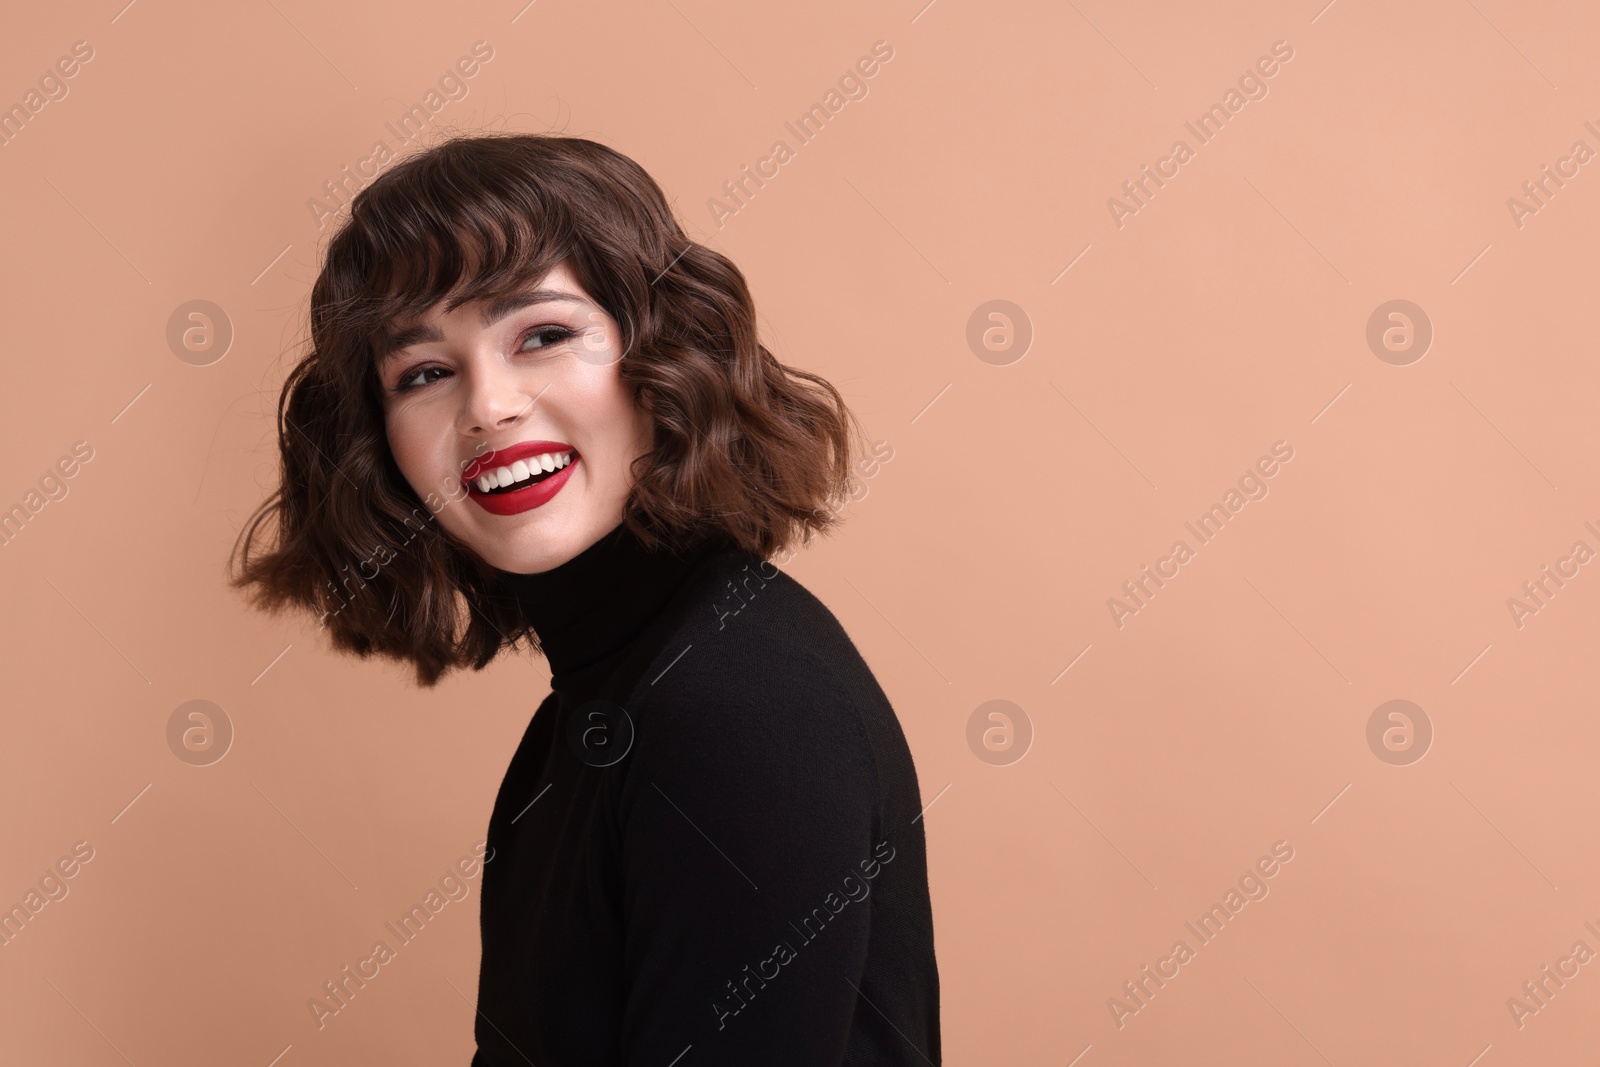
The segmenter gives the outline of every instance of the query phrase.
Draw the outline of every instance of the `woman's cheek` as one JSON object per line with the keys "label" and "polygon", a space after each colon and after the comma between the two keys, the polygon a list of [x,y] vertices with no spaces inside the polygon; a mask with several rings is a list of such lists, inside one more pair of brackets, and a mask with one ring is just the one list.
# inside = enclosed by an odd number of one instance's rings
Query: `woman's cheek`
{"label": "woman's cheek", "polygon": [[419,497],[433,491],[434,483],[442,481],[431,476],[430,471],[433,465],[429,461],[426,447],[419,447],[419,432],[425,428],[418,425],[420,412],[403,408],[391,409],[386,421],[386,432],[391,453],[402,475]]}

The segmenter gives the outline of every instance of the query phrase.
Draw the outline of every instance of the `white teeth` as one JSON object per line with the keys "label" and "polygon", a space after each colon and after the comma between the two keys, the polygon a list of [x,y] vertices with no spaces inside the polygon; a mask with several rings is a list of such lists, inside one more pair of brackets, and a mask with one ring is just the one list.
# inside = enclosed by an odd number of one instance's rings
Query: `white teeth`
{"label": "white teeth", "polygon": [[563,468],[571,462],[573,453],[569,451],[557,454],[544,454],[484,472],[474,481],[481,492],[488,492],[496,488],[508,486],[542,473],[547,473]]}

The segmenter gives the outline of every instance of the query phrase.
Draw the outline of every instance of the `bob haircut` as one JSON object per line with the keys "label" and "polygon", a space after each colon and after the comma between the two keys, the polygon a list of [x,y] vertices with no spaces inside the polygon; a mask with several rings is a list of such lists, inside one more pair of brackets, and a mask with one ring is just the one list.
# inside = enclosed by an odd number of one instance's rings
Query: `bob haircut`
{"label": "bob haircut", "polygon": [[336,650],[409,662],[425,688],[456,667],[484,668],[505,645],[540,645],[499,573],[433,521],[461,487],[444,485],[421,500],[399,471],[388,446],[375,355],[396,322],[411,322],[444,301],[443,310],[520,291],[564,262],[591,297],[619,324],[622,335],[621,381],[653,425],[651,448],[635,463],[622,521],[649,547],[679,551],[719,535],[763,557],[834,526],[849,482],[858,423],[835,387],[818,375],[781,364],[758,339],[754,306],[745,278],[730,259],[685,237],[658,185],[636,162],[606,146],[581,138],[499,133],[448,140],[396,164],[361,190],[331,242],[309,300],[310,346],[284,382],[276,414],[282,483],[242,528],[229,559],[229,580],[273,614],[291,606],[318,614]]}

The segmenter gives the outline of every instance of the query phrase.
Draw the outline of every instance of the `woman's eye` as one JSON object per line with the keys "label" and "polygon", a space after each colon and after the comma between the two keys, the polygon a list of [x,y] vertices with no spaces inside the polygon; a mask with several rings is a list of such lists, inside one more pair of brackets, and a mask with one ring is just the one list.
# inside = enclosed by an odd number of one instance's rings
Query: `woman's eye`
{"label": "woman's eye", "polygon": [[[577,336],[577,332],[567,327],[555,325],[545,325],[530,331],[522,340],[520,351],[534,351],[559,344]],[[441,377],[450,375],[449,369],[430,365],[416,368],[398,379],[393,391],[401,393],[426,386]]]}
{"label": "woman's eye", "polygon": [[444,368],[433,366],[426,366],[415,369],[399,379],[395,387],[395,392],[402,392],[429,384],[430,380],[427,376],[434,373],[447,373]]}
{"label": "woman's eye", "polygon": [[575,332],[563,326],[543,326],[534,330],[527,335],[523,342],[523,351],[530,350],[529,343],[537,339],[542,343],[532,346],[533,349],[548,347],[561,342],[575,336]]}

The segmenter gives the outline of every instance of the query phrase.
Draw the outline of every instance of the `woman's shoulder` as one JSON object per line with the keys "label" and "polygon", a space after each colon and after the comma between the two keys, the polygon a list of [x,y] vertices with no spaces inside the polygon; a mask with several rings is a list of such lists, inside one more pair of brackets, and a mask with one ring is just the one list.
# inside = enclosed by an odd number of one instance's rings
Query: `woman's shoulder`
{"label": "woman's shoulder", "polygon": [[707,745],[718,751],[745,745],[745,755],[787,753],[871,765],[872,720],[894,715],[861,655],[832,612],[799,581],[751,553],[730,551],[719,554],[697,571],[677,601],[672,632],[635,684],[633,696],[641,733],[672,744]]}
{"label": "woman's shoulder", "polygon": [[685,641],[703,641],[730,654],[739,653],[730,665],[751,667],[751,657],[758,656],[761,663],[800,666],[819,663],[830,670],[840,682],[849,684],[854,666],[866,667],[859,651],[833,612],[800,581],[767,560],[744,550],[730,549],[712,556],[691,581],[679,610],[678,635]]}
{"label": "woman's shoulder", "polygon": [[880,710],[873,693],[850,681],[853,674],[839,659],[842,651],[830,642],[794,638],[780,629],[747,619],[720,630],[715,621],[679,632],[679,640],[669,644],[635,687],[635,700],[642,714],[664,726],[692,719],[702,729],[720,730],[732,735],[758,731],[770,741],[790,741],[820,733],[853,744],[866,738],[864,719]]}

